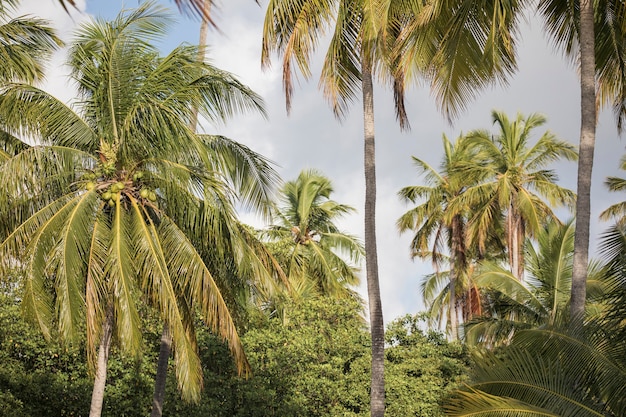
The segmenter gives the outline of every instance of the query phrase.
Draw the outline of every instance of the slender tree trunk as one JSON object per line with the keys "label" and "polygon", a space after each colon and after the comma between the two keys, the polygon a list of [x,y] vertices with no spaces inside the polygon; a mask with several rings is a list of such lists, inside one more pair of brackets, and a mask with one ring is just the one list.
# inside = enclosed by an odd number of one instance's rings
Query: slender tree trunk
{"label": "slender tree trunk", "polygon": [[365,184],[365,205],[364,216],[366,269],[372,348],[371,389],[370,395],[371,417],[383,417],[385,412],[384,354],[384,326],[378,272],[375,213],[376,198],[375,144],[373,85],[371,67],[366,59],[362,59],[362,82],[364,129],[364,162]]}
{"label": "slender tree trunk", "polygon": [[449,300],[451,340],[459,340],[458,331],[459,324],[458,319],[458,313],[457,308],[459,304],[457,299],[459,296],[456,292],[457,281],[460,275],[466,268],[466,261],[464,239],[464,232],[460,216],[456,215],[453,219],[449,231],[451,238],[451,252],[449,294]]}
{"label": "slender tree trunk", "polygon": [[[172,337],[165,322],[161,339],[161,343],[157,371],[155,378],[155,388],[153,398],[153,404],[151,413],[151,417],[161,417],[163,404],[165,396],[166,381],[168,368],[167,364],[171,353],[172,341]],[[203,12],[200,30],[197,61],[204,62],[206,55],[206,48],[207,44],[208,30],[210,23],[209,19],[212,0],[204,0],[203,7]],[[192,111],[190,123],[190,129],[195,132],[197,128],[199,108],[195,107]]]}
{"label": "slender tree trunk", "polygon": [[151,417],[161,417],[162,413],[165,394],[166,381],[169,358],[171,353],[172,339],[167,323],[163,326],[157,370],[155,378],[155,386],[152,405]]}
{"label": "slender tree trunk", "polygon": [[107,315],[103,326],[101,339],[97,357],[96,372],[93,389],[89,417],[101,417],[106,382],[107,370],[107,366],[111,343],[113,328],[113,309],[111,305],[107,310]]}
{"label": "slender tree trunk", "polygon": [[459,341],[458,332],[458,319],[457,306],[456,297],[457,299],[456,290],[456,284],[457,280],[456,275],[456,271],[452,267],[449,283],[449,312],[450,334],[451,340],[455,341]]}
{"label": "slender tree trunk", "polygon": [[590,234],[591,190],[591,181],[595,141],[596,119],[596,97],[594,39],[594,8],[592,0],[580,0],[580,54],[581,108],[581,127],[577,183],[576,220],[570,310],[573,320],[573,325],[582,320],[585,305],[588,255]]}
{"label": "slender tree trunk", "polygon": [[[209,19],[212,2],[212,0],[204,0],[203,7],[203,17],[201,22],[198,50],[197,62],[204,62],[206,57],[206,51],[208,35],[208,31],[210,23]],[[190,128],[195,132],[197,127],[198,121],[198,108],[193,109],[192,117],[190,123]]]}
{"label": "slender tree trunk", "polygon": [[509,212],[507,218],[507,237],[511,272],[518,281],[523,282],[524,280],[524,266],[523,243],[525,231],[521,216],[512,204],[509,208]]}

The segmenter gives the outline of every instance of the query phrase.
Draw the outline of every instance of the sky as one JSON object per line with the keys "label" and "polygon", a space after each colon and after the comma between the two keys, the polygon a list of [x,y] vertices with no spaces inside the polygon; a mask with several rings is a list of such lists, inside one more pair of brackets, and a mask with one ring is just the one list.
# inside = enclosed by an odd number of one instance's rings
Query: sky
{"label": "sky", "polygon": [[[437,167],[442,156],[442,134],[452,139],[472,129],[487,129],[495,133],[491,118],[491,110],[502,110],[512,119],[518,114],[542,113],[548,122],[536,131],[536,138],[548,130],[572,144],[578,145],[580,124],[580,90],[575,67],[555,51],[543,36],[540,22],[528,12],[519,37],[518,71],[506,86],[496,86],[479,94],[451,124],[441,115],[425,84],[414,85],[408,93],[407,107],[412,130],[401,133],[395,120],[392,96],[382,84],[375,89],[375,112],[377,155],[377,235],[380,285],[385,323],[405,314],[414,314],[425,309],[418,286],[424,275],[432,272],[431,262],[409,259],[410,233],[400,235],[396,227],[396,220],[410,208],[396,196],[403,186],[419,184],[421,180],[411,160],[413,155]],[[209,34],[209,61],[221,69],[229,71],[264,98],[268,114],[267,119],[255,114],[237,116],[222,126],[201,125],[205,132],[225,135],[242,143],[273,161],[284,181],[294,180],[303,169],[317,169],[330,178],[334,186],[333,200],[356,207],[357,213],[340,220],[339,225],[343,231],[363,238],[364,177],[363,172],[363,132],[360,100],[355,102],[348,117],[338,122],[317,87],[322,55],[325,45],[322,41],[312,69],[313,77],[307,81],[300,76],[296,86],[290,114],[286,113],[281,77],[280,59],[273,57],[273,67],[262,71],[260,62],[262,26],[267,0],[218,0],[214,15],[220,31],[212,30]],[[607,176],[625,176],[619,167],[624,151],[624,143],[617,133],[610,109],[599,114],[592,191],[592,228],[591,253],[595,253],[598,235],[609,226],[596,220],[600,212],[624,197],[607,191],[603,184]],[[121,9],[137,7],[139,0],[79,0],[70,17],[54,0],[22,0],[20,12],[50,20],[58,29],[63,40],[69,41],[77,25],[95,16],[111,20]],[[160,46],[165,53],[181,43],[198,44],[199,19],[177,14],[173,1],[159,1],[173,10],[178,21]],[[63,54],[59,52],[50,65],[45,88],[65,101],[72,101],[72,90],[67,81],[68,70],[63,65]],[[564,162],[553,166],[560,178],[559,185],[576,190],[576,163]],[[251,213],[239,213],[245,222],[258,226],[263,223]],[[367,300],[364,274],[360,294]],[[564,221],[569,214],[559,211]]]}

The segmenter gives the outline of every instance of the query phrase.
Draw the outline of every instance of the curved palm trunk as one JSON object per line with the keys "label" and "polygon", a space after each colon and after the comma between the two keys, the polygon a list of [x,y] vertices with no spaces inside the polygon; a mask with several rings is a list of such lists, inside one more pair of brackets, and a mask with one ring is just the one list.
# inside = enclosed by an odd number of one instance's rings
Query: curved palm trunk
{"label": "curved palm trunk", "polygon": [[96,372],[93,389],[89,417],[101,417],[105,389],[107,372],[107,366],[111,343],[113,328],[113,309],[111,305],[107,310],[107,315],[103,326],[101,339],[99,347],[96,368]]}
{"label": "curved palm trunk", "polygon": [[589,241],[590,235],[590,202],[591,180],[595,140],[596,118],[595,62],[594,49],[594,8],[592,0],[580,0],[580,29],[579,36],[580,40],[581,126],[577,183],[576,220],[570,310],[573,319],[573,325],[582,320],[586,295],[586,287]]}
{"label": "curved palm trunk", "polygon": [[160,351],[159,353],[157,370],[155,378],[155,386],[152,405],[151,417],[162,417],[163,405],[165,395],[166,381],[169,358],[171,353],[172,343],[172,338],[167,324],[164,324],[161,338]]}
{"label": "curved palm trunk", "polygon": [[365,184],[365,206],[364,215],[366,271],[372,347],[372,358],[370,404],[372,417],[383,417],[385,410],[384,357],[384,326],[378,272],[375,220],[376,192],[375,149],[374,110],[372,72],[371,68],[365,59],[362,59],[362,81],[364,132],[364,162]]}
{"label": "curved palm trunk", "polygon": [[[169,357],[171,353],[172,338],[165,322],[161,339],[161,343],[157,371],[155,378],[155,388],[153,397],[151,417],[161,417],[165,393],[168,364]],[[204,0],[203,5],[203,12],[200,30],[200,35],[197,61],[202,62],[205,60],[205,55],[208,33],[210,11],[212,0]],[[198,124],[198,109],[194,108],[190,122],[190,128],[195,132]]]}

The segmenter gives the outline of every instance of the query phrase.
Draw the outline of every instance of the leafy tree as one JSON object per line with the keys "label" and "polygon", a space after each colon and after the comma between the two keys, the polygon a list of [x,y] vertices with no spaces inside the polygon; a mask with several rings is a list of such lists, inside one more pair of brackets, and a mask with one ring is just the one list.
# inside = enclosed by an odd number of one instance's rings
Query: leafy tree
{"label": "leafy tree", "polygon": [[[290,281],[292,291],[296,298],[321,295],[339,298],[357,297],[351,287],[358,285],[357,269],[354,265],[359,261],[363,253],[362,245],[356,238],[339,230],[335,223],[338,218],[353,211],[353,208],[330,199],[333,189],[330,180],[316,170],[302,171],[296,180],[287,182],[280,191],[282,205],[278,207],[274,216],[276,224],[271,226],[267,232],[268,236],[282,248],[283,267]],[[341,255],[346,256],[349,261],[344,260]]]}
{"label": "leafy tree", "polygon": [[487,131],[474,131],[468,134],[468,138],[480,149],[481,155],[463,169],[482,180],[479,184],[469,186],[458,200],[461,207],[475,207],[475,212],[469,219],[468,232],[474,241],[478,243],[479,249],[483,251],[493,223],[501,218],[501,213],[505,213],[504,226],[511,272],[518,280],[523,281],[524,264],[523,247],[526,236],[533,236],[537,233],[548,218],[555,218],[551,208],[557,205],[571,206],[574,201],[574,193],[556,184],[557,176],[553,170],[543,169],[546,165],[559,159],[575,160],[578,156],[572,145],[558,139],[550,132],[544,133],[534,144],[530,143],[532,131],[544,124],[546,119],[541,115],[533,114],[525,118],[520,114],[513,122],[502,112],[492,111],[493,122],[499,126],[499,133],[493,136]]}
{"label": "leafy tree", "polygon": [[[467,146],[468,140],[461,136],[453,143],[443,136],[444,157],[440,165],[441,171],[437,171],[423,160],[413,156],[414,164],[425,177],[426,185],[418,185],[405,187],[398,193],[404,201],[419,204],[402,215],[397,224],[401,232],[409,230],[415,231],[411,246],[411,256],[432,259],[436,272],[427,278],[422,287],[422,293],[425,301],[430,307],[431,314],[440,317],[447,315],[449,327],[453,341],[458,339],[458,314],[457,307],[461,308],[464,319],[470,319],[475,314],[479,314],[480,302],[471,282],[471,253],[467,247],[466,226],[468,207],[450,204],[472,185],[472,179],[459,170],[459,164],[468,164],[476,155],[475,149]],[[444,263],[451,266],[447,274],[441,269]],[[448,285],[438,285],[442,279],[448,279]],[[440,286],[446,293],[436,292]],[[449,254],[445,255],[446,248]]]}
{"label": "leafy tree", "polygon": [[239,233],[233,207],[234,197],[213,169],[215,161],[211,157],[216,138],[197,135],[188,128],[191,108],[195,106],[210,120],[220,120],[240,110],[262,110],[261,99],[227,73],[195,60],[198,48],[181,46],[162,59],[150,40],[163,34],[171,17],[164,10],[146,2],[137,9],[122,14],[111,23],[97,21],[82,27],[70,52],[70,64],[81,95],[77,113],[40,89],[24,84],[7,85],[0,106],[4,128],[15,133],[22,132],[37,137],[41,144],[19,154],[2,165],[2,209],[17,207],[31,215],[0,245],[5,268],[19,258],[25,273],[24,306],[48,337],[55,323],[63,340],[75,340],[86,311],[87,349],[91,364],[99,342],[93,413],[97,415],[101,407],[107,356],[114,330],[123,349],[138,352],[141,340],[138,301],[139,293],[158,311],[173,333],[178,384],[187,398],[198,398],[201,376],[192,321],[194,308],[199,308],[206,324],[228,340],[241,372],[248,366],[231,317],[209,269],[192,243],[203,235],[216,236],[225,229],[235,236]]}
{"label": "leafy tree", "polygon": [[461,344],[447,342],[442,334],[434,331],[423,332],[424,317],[420,315],[407,315],[390,322],[386,332],[386,339],[388,346],[386,350],[388,381],[387,409],[390,415],[405,416],[444,416],[441,405],[444,398],[464,381],[469,367],[469,358],[466,348]]}

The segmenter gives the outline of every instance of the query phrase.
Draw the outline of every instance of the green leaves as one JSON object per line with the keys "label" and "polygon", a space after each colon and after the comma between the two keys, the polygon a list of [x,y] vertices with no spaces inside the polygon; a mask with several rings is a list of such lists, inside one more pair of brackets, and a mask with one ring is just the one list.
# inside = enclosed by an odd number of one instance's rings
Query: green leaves
{"label": "green leaves", "polygon": [[[359,262],[363,253],[362,245],[356,238],[340,231],[334,223],[336,219],[355,210],[351,207],[341,204],[329,199],[333,189],[330,180],[315,170],[301,172],[297,179],[286,183],[281,190],[282,204],[275,213],[276,224],[270,227],[266,234],[273,241],[281,243],[281,247],[277,254],[278,258],[283,260],[283,267],[296,294],[305,298],[314,294],[335,296],[341,298],[356,296],[350,287],[358,284],[355,264]],[[343,259],[348,256],[349,262]]]}
{"label": "green leaves", "polygon": [[[172,18],[164,8],[147,1],[135,9],[122,11],[113,21],[93,21],[82,26],[70,48],[69,61],[72,77],[80,89],[75,105],[67,106],[46,92],[27,84],[6,84],[0,102],[1,127],[15,136],[3,135],[0,172],[0,212],[13,220],[1,223],[0,271],[17,267],[25,276],[24,306],[48,337],[56,324],[63,339],[76,341],[78,332],[86,330],[87,352],[92,365],[108,307],[112,307],[117,340],[123,350],[137,355],[142,347],[140,308],[154,308],[172,331],[178,380],[184,398],[198,401],[203,382],[195,337],[194,320],[198,311],[210,329],[229,342],[240,373],[249,369],[235,326],[214,274],[231,274],[242,280],[268,280],[277,276],[268,254],[259,250],[258,242],[242,232],[233,207],[237,200],[268,215],[277,175],[267,159],[227,138],[196,135],[189,125],[196,109],[215,125],[240,112],[253,110],[265,115],[262,99],[229,73],[197,60],[197,47],[181,46],[162,58],[153,41],[163,37]],[[30,147],[19,141],[22,136],[32,137],[36,146]],[[229,281],[220,276],[221,285]]]}

